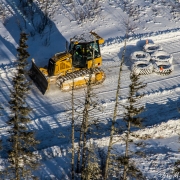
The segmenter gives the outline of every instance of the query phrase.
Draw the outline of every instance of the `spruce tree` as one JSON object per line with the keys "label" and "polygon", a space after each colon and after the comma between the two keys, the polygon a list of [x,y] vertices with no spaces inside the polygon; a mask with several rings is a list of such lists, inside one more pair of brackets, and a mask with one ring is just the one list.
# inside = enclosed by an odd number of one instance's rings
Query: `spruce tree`
{"label": "spruce tree", "polygon": [[101,180],[102,178],[102,172],[101,168],[99,164],[99,159],[97,155],[96,156],[96,151],[97,149],[96,145],[90,142],[89,143],[87,146],[87,158],[86,162],[87,160],[85,167],[82,172],[82,179],[85,180]]}
{"label": "spruce tree", "polygon": [[133,165],[133,163],[130,158],[131,158],[131,154],[129,152],[129,146],[130,140],[131,128],[132,126],[137,127],[142,127],[143,118],[139,117],[138,115],[144,111],[144,106],[140,106],[139,103],[140,98],[144,97],[142,93],[141,95],[138,91],[146,87],[146,85],[139,81],[140,77],[141,76],[134,73],[131,73],[130,77],[131,81],[131,83],[129,87],[129,94],[127,102],[127,105],[124,105],[124,107],[126,111],[124,115],[124,120],[126,123],[127,131],[126,129],[125,146],[125,156],[118,159],[121,161],[124,170],[123,171],[123,180],[125,180],[128,178],[126,177],[131,177],[139,179],[143,179],[142,173]]}
{"label": "spruce tree", "polygon": [[9,142],[10,140],[10,149],[8,153],[8,158],[9,162],[8,173],[9,179],[15,180],[26,179],[33,179],[32,171],[37,168],[38,163],[37,162],[37,158],[33,151],[38,143],[34,137],[34,132],[29,130],[28,129],[27,124],[32,121],[28,116],[32,109],[26,104],[26,100],[27,94],[30,88],[30,82],[26,78],[27,73],[26,68],[28,63],[27,60],[29,54],[26,49],[28,48],[26,42],[27,38],[27,34],[22,32],[20,35],[19,47],[17,49],[18,54],[17,59],[16,72],[12,80],[13,88],[10,92],[10,99],[9,103],[11,112],[10,120],[6,123],[11,126],[10,135]]}

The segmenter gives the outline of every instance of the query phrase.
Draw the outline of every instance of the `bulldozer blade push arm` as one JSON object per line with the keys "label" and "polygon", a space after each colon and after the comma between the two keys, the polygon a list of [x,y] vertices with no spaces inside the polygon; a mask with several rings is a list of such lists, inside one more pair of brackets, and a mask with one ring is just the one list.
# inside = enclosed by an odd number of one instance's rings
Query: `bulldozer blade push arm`
{"label": "bulldozer blade push arm", "polygon": [[45,76],[43,74],[32,60],[32,66],[30,70],[29,69],[29,74],[30,78],[31,78],[38,88],[42,93],[44,95],[47,89],[48,89],[49,83]]}

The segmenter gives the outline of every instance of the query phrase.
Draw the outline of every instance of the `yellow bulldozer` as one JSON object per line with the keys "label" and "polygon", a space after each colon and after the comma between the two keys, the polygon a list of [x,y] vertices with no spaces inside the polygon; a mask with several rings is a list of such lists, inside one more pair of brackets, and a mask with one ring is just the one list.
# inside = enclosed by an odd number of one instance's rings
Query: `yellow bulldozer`
{"label": "yellow bulldozer", "polygon": [[[75,36],[75,37],[70,39],[70,42],[68,50],[56,54],[51,58],[49,60],[48,66],[43,68],[38,68],[32,59],[32,66],[29,71],[29,75],[40,91],[45,94],[52,84],[56,84],[62,91],[70,91],[72,88],[72,86],[76,89],[86,86],[90,76],[91,78],[91,83],[94,85],[102,83],[105,79],[105,73],[100,67],[102,64],[102,59],[99,45],[104,43],[104,39],[94,32],[91,31],[90,34],[86,35]],[[90,75],[91,72],[91,77]]]}

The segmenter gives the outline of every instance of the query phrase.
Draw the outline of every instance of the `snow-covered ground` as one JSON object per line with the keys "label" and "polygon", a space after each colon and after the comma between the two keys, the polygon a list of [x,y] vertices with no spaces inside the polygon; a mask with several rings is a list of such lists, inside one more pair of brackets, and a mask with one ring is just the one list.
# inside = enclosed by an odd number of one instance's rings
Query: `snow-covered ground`
{"label": "snow-covered ground", "polygon": [[[126,98],[128,94],[128,87],[130,83],[129,76],[131,68],[130,54],[135,51],[142,50],[147,39],[162,46],[163,50],[173,55],[173,72],[167,76],[161,76],[154,73],[144,76],[141,78],[148,86],[142,91],[146,94],[141,103],[146,107],[146,111],[141,114],[147,119],[144,124],[145,128],[133,132],[133,142],[143,144],[138,149],[146,153],[146,158],[135,158],[139,167],[148,179],[166,180],[179,179],[177,174],[172,175],[174,162],[180,158],[179,150],[180,146],[178,139],[180,128],[180,39],[180,11],[173,0],[131,0],[131,4],[136,6],[136,10],[139,16],[134,15],[133,21],[137,26],[133,34],[130,34],[127,44],[125,63],[123,67],[121,87],[121,94],[119,98],[120,104],[126,102]],[[46,33],[43,37],[38,34],[28,39],[28,50],[31,56],[29,61],[34,58],[38,66],[43,66],[47,64],[49,58],[56,53],[65,50],[65,41],[78,34],[87,33],[92,30],[96,32],[105,39],[105,43],[101,47],[101,52],[103,59],[103,63],[102,67],[106,74],[106,79],[103,84],[94,87],[94,92],[98,97],[99,106],[102,111],[97,111],[95,116],[101,119],[102,130],[104,134],[95,140],[99,147],[107,148],[109,137],[109,129],[113,112],[120,60],[124,43],[125,33],[125,28],[123,24],[127,18],[126,9],[123,4],[123,0],[100,0],[96,2],[100,6],[93,11],[85,7],[84,0],[73,0],[74,4],[63,1],[52,0],[49,6],[49,10],[52,14],[50,19],[52,26],[50,38],[46,40]],[[70,116],[71,110],[71,93],[67,92],[62,92],[57,89],[52,90],[43,96],[34,84],[27,98],[27,104],[33,108],[33,112],[30,115],[33,122],[28,127],[36,132],[36,136],[41,142],[36,151],[41,155],[42,165],[37,173],[40,179],[57,179],[59,180],[70,179],[70,159],[71,155],[70,151],[71,143],[70,145],[71,122]],[[18,45],[20,31],[18,27],[17,19],[22,17],[22,13],[16,5],[16,1],[10,0],[1,0],[2,7],[4,7],[8,17],[6,22],[1,16],[0,29],[0,102],[3,107],[0,118],[0,134],[5,146],[9,128],[6,123],[10,112],[8,106],[9,94],[12,87],[11,80],[15,70],[14,63],[17,54],[16,49]],[[84,89],[75,90],[75,101],[79,106],[78,111],[81,113],[84,96]],[[85,13],[89,12],[91,16],[82,22],[77,20],[76,16],[78,10]],[[120,139],[115,146],[119,153],[123,153],[125,145]],[[120,122],[123,114],[123,109],[119,105],[118,112],[118,117],[117,121]],[[33,27],[26,17],[23,17],[27,24],[27,28],[33,29]],[[6,154],[2,153],[1,166],[4,165]],[[132,144],[131,148],[135,148]]]}

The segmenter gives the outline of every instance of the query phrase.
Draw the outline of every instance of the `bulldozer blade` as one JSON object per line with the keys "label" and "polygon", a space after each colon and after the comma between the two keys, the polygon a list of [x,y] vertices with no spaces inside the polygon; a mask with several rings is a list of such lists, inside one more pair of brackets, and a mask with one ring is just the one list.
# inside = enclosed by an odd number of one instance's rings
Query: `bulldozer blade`
{"label": "bulldozer blade", "polygon": [[33,81],[37,87],[37,88],[42,92],[43,96],[48,88],[48,84],[49,86],[48,80],[46,78],[36,65],[32,60],[32,66],[30,70],[29,71],[29,75],[30,77]]}

